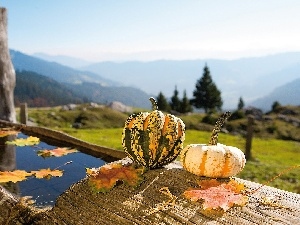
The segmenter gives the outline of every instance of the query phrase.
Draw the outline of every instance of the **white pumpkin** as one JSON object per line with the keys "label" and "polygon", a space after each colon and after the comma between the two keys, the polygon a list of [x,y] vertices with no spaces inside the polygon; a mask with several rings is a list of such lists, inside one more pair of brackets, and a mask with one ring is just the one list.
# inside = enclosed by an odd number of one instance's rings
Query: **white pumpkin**
{"label": "white pumpkin", "polygon": [[185,147],[181,152],[180,158],[184,169],[190,172],[199,176],[204,176],[214,178],[225,178],[236,175],[241,172],[245,165],[246,161],[244,153],[239,149],[235,147],[223,145],[218,143],[218,135],[221,129],[227,118],[231,116],[231,112],[225,112],[217,121],[211,135],[211,137],[208,145],[202,144],[192,144]]}
{"label": "white pumpkin", "polygon": [[218,143],[217,145],[209,145],[195,144],[191,144],[185,147],[182,151],[180,157],[181,163],[182,161],[183,168],[192,173],[199,176],[204,176],[214,178],[225,178],[237,175],[244,168],[246,161],[244,153],[239,149],[235,147],[223,145]]}

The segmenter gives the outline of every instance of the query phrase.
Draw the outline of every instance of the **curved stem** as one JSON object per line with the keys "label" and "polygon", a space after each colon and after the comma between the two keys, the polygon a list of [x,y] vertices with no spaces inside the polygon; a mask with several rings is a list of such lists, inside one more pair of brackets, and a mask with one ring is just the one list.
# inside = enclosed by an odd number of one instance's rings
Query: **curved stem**
{"label": "curved stem", "polygon": [[224,124],[226,120],[227,119],[231,116],[231,112],[227,111],[228,112],[223,113],[220,118],[217,119],[219,120],[217,120],[213,130],[210,138],[209,145],[217,145],[218,141],[218,134],[221,130],[221,129]]}
{"label": "curved stem", "polygon": [[149,98],[149,99],[151,102],[153,111],[156,110],[158,110],[158,106],[156,100],[152,97]]}

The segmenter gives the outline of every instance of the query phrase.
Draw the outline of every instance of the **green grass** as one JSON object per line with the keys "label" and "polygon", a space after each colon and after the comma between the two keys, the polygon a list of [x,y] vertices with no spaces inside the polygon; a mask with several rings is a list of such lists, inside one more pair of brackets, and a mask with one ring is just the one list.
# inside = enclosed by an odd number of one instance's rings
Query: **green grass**
{"label": "green grass", "polygon": [[61,107],[45,108],[30,108],[28,114],[30,119],[31,117],[37,125],[46,127],[54,129],[62,129],[71,127],[75,123],[81,123],[82,128],[95,129],[111,128],[122,127],[124,124],[124,122],[128,116],[127,114],[116,111],[104,106],[103,107],[93,108],[87,105],[79,105],[76,109],[72,110],[62,110]]}
{"label": "green grass", "polygon": [[96,144],[107,147],[113,148],[118,150],[122,150],[121,140],[122,128],[117,128],[97,129],[80,129],[69,128],[65,128],[60,130],[82,140],[86,141],[90,143]]}

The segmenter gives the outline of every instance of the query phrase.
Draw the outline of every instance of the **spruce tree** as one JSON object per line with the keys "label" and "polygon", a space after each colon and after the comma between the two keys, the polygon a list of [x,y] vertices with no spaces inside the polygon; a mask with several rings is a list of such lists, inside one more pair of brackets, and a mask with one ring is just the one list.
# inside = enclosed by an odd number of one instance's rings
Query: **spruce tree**
{"label": "spruce tree", "polygon": [[272,112],[276,112],[275,113],[279,112],[281,105],[278,101],[274,101],[276,102],[273,102],[272,107]]}
{"label": "spruce tree", "polygon": [[187,97],[186,90],[184,90],[183,96],[180,106],[181,104],[181,108],[180,112],[183,113],[192,112],[192,107],[190,103],[190,101]]}
{"label": "spruce tree", "polygon": [[178,98],[179,93],[177,89],[177,86],[175,86],[175,88],[173,96],[171,97],[171,101],[170,103],[171,109],[175,111],[180,112],[181,107],[180,106],[180,102],[181,104],[179,97]]}
{"label": "spruce tree", "polygon": [[160,92],[159,93],[157,97],[157,105],[159,109],[159,110],[164,111],[170,111],[170,106],[167,100],[163,94],[164,93]]}
{"label": "spruce tree", "polygon": [[207,114],[209,111],[221,110],[222,105],[223,103],[221,97],[221,93],[218,89],[215,83],[214,83],[210,74],[210,70],[206,64],[203,70],[203,76],[197,81],[195,90],[194,90],[193,94],[194,98],[190,102],[197,108],[203,108]]}
{"label": "spruce tree", "polygon": [[238,110],[240,110],[244,108],[244,104],[245,105],[243,100],[241,96],[239,99],[238,108]]}

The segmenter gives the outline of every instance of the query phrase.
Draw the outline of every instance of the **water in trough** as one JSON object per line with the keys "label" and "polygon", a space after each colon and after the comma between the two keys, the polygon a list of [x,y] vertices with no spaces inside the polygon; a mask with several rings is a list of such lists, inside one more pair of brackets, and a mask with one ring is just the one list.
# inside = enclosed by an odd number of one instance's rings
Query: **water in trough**
{"label": "water in trough", "polygon": [[[40,142],[38,145],[21,147],[13,145],[8,145],[4,143],[8,140],[12,140],[16,138],[28,138],[25,134],[20,133],[16,136],[14,135],[0,138],[0,167],[1,171],[24,170],[28,172],[47,168],[63,170],[63,176],[59,177],[53,177],[49,179],[38,179],[33,176],[26,179],[26,180],[15,183],[10,182],[4,183],[0,183],[3,186],[11,192],[19,196],[32,196],[32,199],[35,200],[35,205],[38,207],[53,206],[57,197],[66,190],[69,186],[86,177],[86,168],[99,167],[106,163],[98,158],[79,152],[72,153],[61,157],[51,157],[45,158],[38,156],[37,152],[40,150],[46,149],[50,150],[58,147],[50,145],[44,142]],[[68,146],[59,146],[62,147],[70,147]]]}

